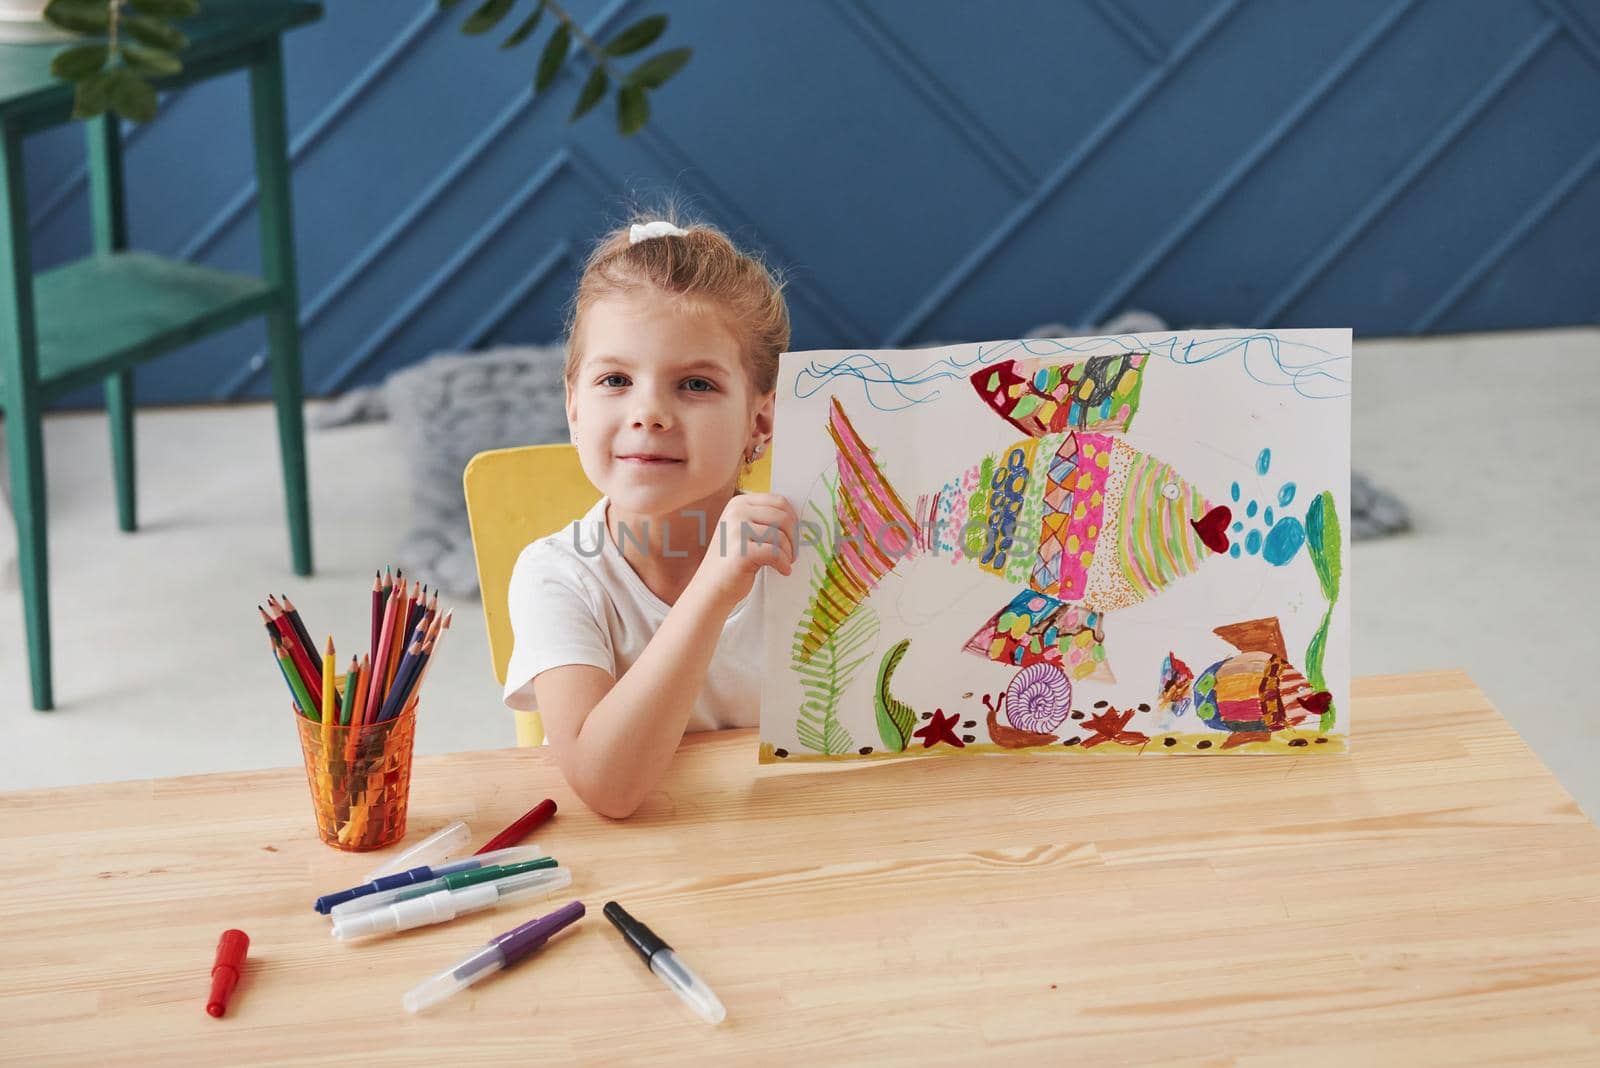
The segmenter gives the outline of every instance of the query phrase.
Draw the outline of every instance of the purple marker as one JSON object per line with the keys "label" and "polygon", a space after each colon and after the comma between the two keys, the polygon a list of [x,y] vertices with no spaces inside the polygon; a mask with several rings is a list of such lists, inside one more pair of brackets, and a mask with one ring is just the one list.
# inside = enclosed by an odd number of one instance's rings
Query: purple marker
{"label": "purple marker", "polygon": [[402,1000],[407,1012],[417,1013],[451,996],[491,974],[514,964],[541,947],[555,934],[584,916],[586,911],[582,901],[573,901],[556,911],[517,927],[494,938],[485,946],[409,991]]}

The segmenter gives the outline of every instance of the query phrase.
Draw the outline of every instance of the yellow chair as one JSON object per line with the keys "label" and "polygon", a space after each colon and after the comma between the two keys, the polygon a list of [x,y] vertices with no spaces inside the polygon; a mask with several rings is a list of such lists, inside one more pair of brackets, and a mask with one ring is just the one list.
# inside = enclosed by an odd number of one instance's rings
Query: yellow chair
{"label": "yellow chair", "polygon": [[[503,687],[513,641],[507,601],[509,579],[518,556],[529,543],[559,530],[584,514],[601,496],[584,475],[574,447],[567,443],[492,450],[476,454],[465,468],[463,483],[492,662],[496,679]],[[518,746],[538,746],[545,737],[538,712],[515,712]],[[770,484],[770,450],[753,466],[743,482],[753,492],[765,492]]]}

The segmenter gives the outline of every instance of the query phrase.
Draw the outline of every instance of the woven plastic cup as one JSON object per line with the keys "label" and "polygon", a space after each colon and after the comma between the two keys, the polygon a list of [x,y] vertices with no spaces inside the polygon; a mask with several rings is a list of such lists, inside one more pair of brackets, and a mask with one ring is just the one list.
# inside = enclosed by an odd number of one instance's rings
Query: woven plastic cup
{"label": "woven plastic cup", "polygon": [[337,849],[359,852],[384,848],[402,839],[405,833],[415,727],[416,707],[410,707],[389,721],[361,726],[351,745],[351,727],[331,725],[324,734],[323,724],[295,715],[318,833],[323,842]]}

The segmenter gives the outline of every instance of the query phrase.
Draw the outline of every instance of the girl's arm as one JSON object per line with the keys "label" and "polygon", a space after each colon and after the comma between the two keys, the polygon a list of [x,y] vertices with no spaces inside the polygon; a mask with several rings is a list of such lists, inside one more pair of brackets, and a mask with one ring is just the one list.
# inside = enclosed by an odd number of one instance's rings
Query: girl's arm
{"label": "girl's arm", "polygon": [[[663,776],[683,735],[730,611],[748,594],[759,567],[772,566],[787,575],[791,571],[796,520],[791,506],[783,498],[765,494],[745,494],[735,497],[721,517],[730,524],[730,543],[744,542],[743,551],[723,556],[710,551],[635,663],[616,681],[605,670],[587,665],[568,665],[541,672],[533,682],[552,753],[571,787],[591,809],[617,820],[631,815]],[[747,540],[737,537],[744,522],[753,532]]]}

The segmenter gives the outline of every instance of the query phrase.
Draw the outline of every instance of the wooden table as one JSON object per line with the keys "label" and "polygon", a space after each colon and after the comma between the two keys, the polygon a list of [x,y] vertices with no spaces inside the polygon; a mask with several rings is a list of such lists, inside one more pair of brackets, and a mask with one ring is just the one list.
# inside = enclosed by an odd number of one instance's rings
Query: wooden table
{"label": "wooden table", "polygon": [[[540,749],[469,753],[419,760],[413,788],[411,841],[461,816],[481,840],[548,794],[563,807],[535,838],[576,873],[571,892],[364,945],[337,944],[309,902],[374,866],[374,855],[342,855],[316,842],[300,768],[0,795],[0,1058],[16,1063],[447,1063],[452,1057],[513,1063],[753,1063],[761,1050],[792,1062],[1107,1064],[1158,1061],[1296,1064],[1600,1063],[1600,832],[1462,673],[1368,679],[1358,684],[1353,756],[915,761],[857,767],[756,767],[752,732],[695,737],[637,818],[615,825],[583,810]],[[403,1013],[401,994],[475,945],[572,897],[586,901],[590,915],[531,959],[418,1018]],[[701,1024],[626,950],[599,910],[613,896],[654,927],[722,996],[730,1017],[721,1029]],[[246,975],[224,1020],[203,1012],[214,945],[229,925],[252,935]]]}

